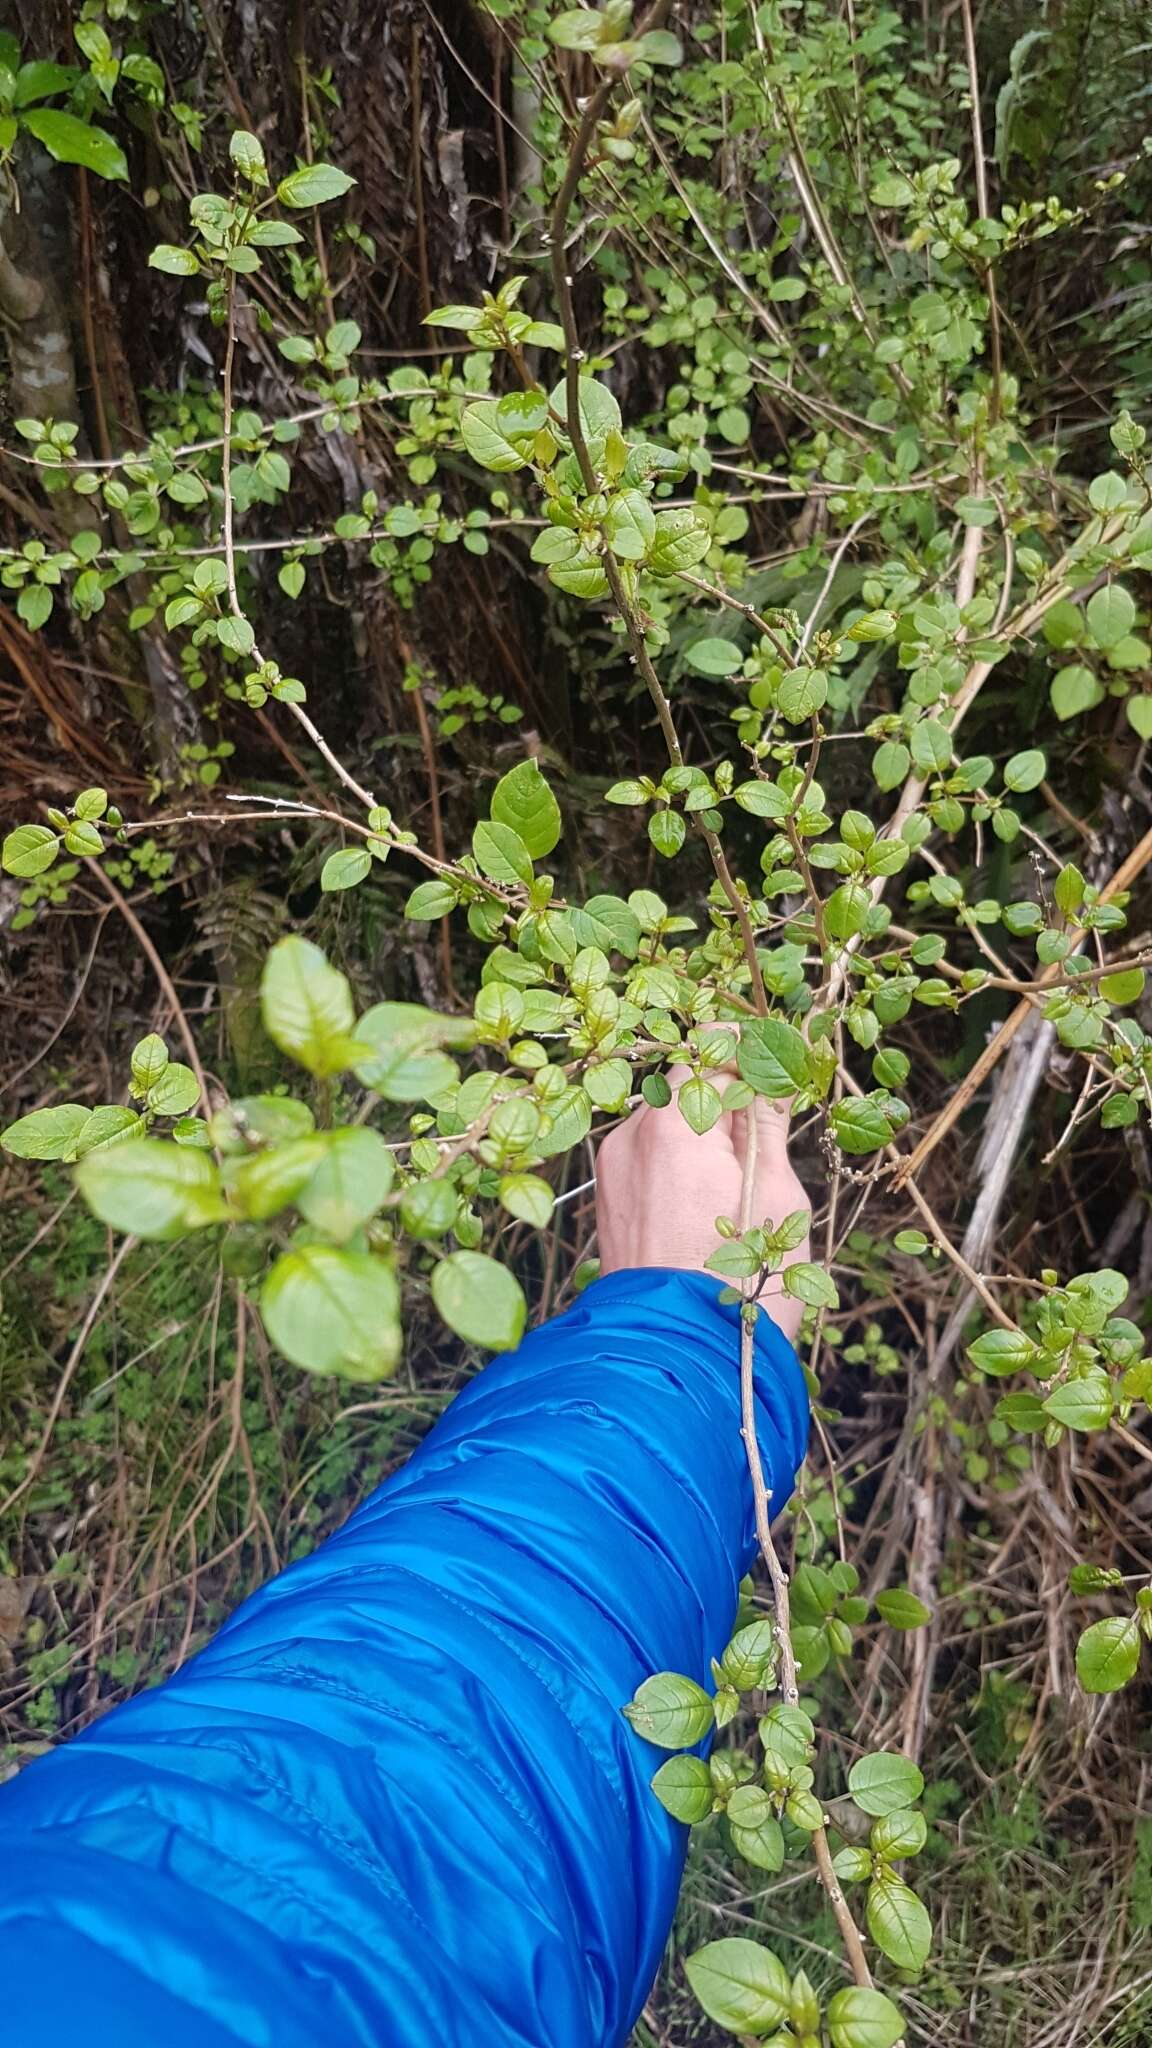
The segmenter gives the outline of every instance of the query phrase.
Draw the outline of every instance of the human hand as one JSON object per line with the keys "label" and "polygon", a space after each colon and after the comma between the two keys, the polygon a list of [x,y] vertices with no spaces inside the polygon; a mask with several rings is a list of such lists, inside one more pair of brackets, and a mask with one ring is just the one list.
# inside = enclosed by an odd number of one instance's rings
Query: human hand
{"label": "human hand", "polygon": [[[643,1105],[603,1140],[597,1160],[597,1223],[602,1272],[649,1266],[701,1270],[720,1241],[714,1222],[721,1215],[739,1221],[747,1150],[747,1110],[726,1113],[702,1136],[691,1131],[674,1102],[659,1110]],[[789,1120],[787,1108],[758,1096],[753,1105],[757,1138],[750,1222],[779,1224],[786,1216],[811,1204],[789,1161],[787,1146]],[[802,1304],[783,1294],[774,1275],[761,1298],[764,1309],[792,1341],[803,1314]],[[808,1235],[785,1259],[786,1264],[811,1258]],[[686,1066],[671,1069],[667,1078],[674,1090],[690,1075]]]}

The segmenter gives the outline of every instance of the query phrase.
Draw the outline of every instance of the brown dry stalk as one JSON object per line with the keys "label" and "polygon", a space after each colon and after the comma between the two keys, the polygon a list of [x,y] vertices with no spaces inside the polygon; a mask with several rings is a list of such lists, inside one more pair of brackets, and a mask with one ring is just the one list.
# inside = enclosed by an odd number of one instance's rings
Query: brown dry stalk
{"label": "brown dry stalk", "polygon": [[[791,1638],[789,1581],[775,1547],[771,1530],[770,1501],[756,1429],[754,1383],[757,1280],[745,1282],[741,1326],[740,1366],[742,1435],[751,1479],[758,1544],[772,1585],[781,1697],[788,1706],[799,1707],[799,1681]],[[871,1989],[873,1982],[863,1942],[835,1872],[825,1829],[821,1826],[812,1832],[811,1842],[819,1876],[835,1917],[856,1984]],[[741,1190],[740,1221],[742,1231],[752,1227],[758,1150],[758,1128],[754,1104],[746,1113],[746,1148]]]}
{"label": "brown dry stalk", "polygon": [[[1012,1011],[914,1150],[902,1161],[894,1180],[893,1187],[900,1188],[920,1169],[931,1153],[953,1127],[985,1080],[994,1069],[1033,1008],[1032,998],[1025,998]],[[1150,828],[1101,890],[1099,901],[1105,903],[1126,890],[1152,858],[1152,832]],[[1036,988],[1048,987],[1057,981],[1061,972],[1060,963],[1053,963],[1038,979]]]}

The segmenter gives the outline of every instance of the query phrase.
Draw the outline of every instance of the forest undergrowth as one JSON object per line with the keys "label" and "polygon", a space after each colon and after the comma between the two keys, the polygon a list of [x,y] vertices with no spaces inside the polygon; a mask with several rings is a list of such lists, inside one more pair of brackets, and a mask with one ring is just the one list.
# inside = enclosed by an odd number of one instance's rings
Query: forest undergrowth
{"label": "forest undergrowth", "polygon": [[[410,0],[255,12],[237,0],[18,0],[0,40],[0,404],[0,973],[5,1019],[0,1277],[0,1722],[8,1771],[175,1668],[257,1584],[335,1527],[491,1352],[570,1303],[593,1270],[595,1141],[638,1101],[671,1101],[698,1131],[759,1095],[794,1101],[795,1163],[813,1199],[813,1260],[796,1265],[794,1218],[722,1218],[712,1268],[747,1303],[782,1286],[801,1299],[815,1419],[810,1456],[714,1686],[665,1693],[666,1802],[695,1824],[677,1930],[635,2039],[646,2048],[765,2038],[784,2048],[1136,2048],[1152,2039],[1152,1811],[1149,1807],[1152,1195],[1152,782],[1151,37],[1125,0],[994,6],[722,0],[567,8],[548,0]],[[716,1724],[713,1767],[683,1753]]]}

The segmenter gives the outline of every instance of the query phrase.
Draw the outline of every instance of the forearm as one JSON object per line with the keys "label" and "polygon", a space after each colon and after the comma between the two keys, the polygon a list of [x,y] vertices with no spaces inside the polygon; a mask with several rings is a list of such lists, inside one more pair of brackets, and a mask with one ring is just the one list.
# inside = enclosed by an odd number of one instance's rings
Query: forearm
{"label": "forearm", "polygon": [[[161,1978],[237,2039],[348,2041],[542,2043],[591,2048],[623,2040],[656,1966],[674,1905],[684,1837],[647,1789],[658,1758],[630,1730],[619,1708],[651,1670],[676,1668],[704,1680],[732,1625],[738,1579],[752,1554],[751,1497],[739,1427],[738,1324],[704,1276],[651,1272],[613,1274],[574,1310],[473,1381],[402,1472],[376,1493],[329,1544],[261,1591],[174,1682],[122,1709],[0,1795],[0,1836],[69,1871],[70,1905],[46,1865],[39,1881],[52,1910],[139,1969],[142,1941]],[[777,1501],[783,1502],[802,1452],[807,1410],[799,1368],[778,1332],[761,1324],[759,1440]],[[0,1948],[29,1914],[16,1885],[0,1878]],[[133,1864],[131,1913],[118,1919],[115,1901],[122,1863]],[[141,1932],[140,1864],[154,1872]],[[236,1929],[248,1972],[237,1998]],[[30,2025],[26,2048],[55,2040]]]}

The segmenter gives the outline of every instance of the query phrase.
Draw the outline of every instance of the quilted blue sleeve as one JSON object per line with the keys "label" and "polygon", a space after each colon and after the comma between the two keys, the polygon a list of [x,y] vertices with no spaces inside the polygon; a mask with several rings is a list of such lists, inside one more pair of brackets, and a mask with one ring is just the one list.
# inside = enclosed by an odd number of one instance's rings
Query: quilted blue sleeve
{"label": "quilted blue sleeve", "polygon": [[[648,1790],[659,1756],[632,1733],[619,1708],[651,1671],[676,1668],[704,1681],[727,1638],[753,1545],[751,1496],[739,1426],[738,1315],[706,1276],[652,1269],[614,1274],[470,1383],[401,1472],[378,1489],[330,1542],[260,1590],[175,1678],[115,1711],[0,1791],[0,2032],[26,2048],[372,2048],[611,2048],[624,2041],[651,1985],[673,1914],[686,1837]],[[789,1494],[808,1429],[804,1379],[785,1339],[763,1319],[758,1334],[759,1441],[777,1507]]]}

